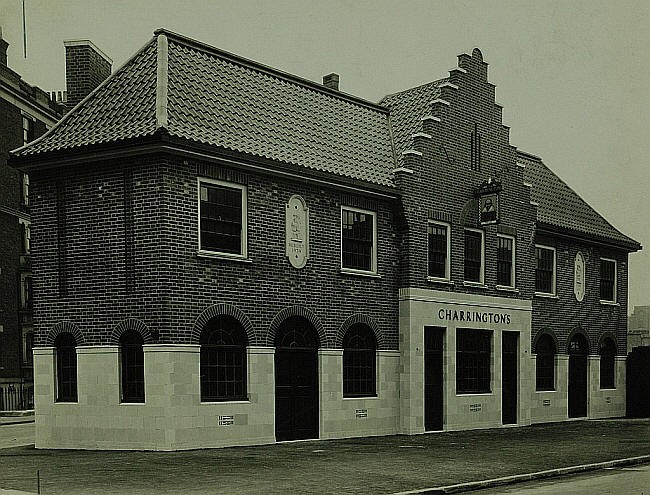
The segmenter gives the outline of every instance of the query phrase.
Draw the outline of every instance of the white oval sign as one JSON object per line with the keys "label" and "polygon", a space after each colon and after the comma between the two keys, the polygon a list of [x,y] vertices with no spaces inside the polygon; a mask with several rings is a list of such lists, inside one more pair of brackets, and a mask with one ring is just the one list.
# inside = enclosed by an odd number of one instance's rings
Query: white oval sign
{"label": "white oval sign", "polygon": [[303,268],[306,264],[309,254],[309,211],[303,198],[297,195],[293,195],[289,200],[286,206],[286,255],[289,259],[290,263],[296,268]]}
{"label": "white oval sign", "polygon": [[574,293],[577,301],[582,302],[584,298],[585,292],[585,261],[583,256],[581,252],[577,252],[575,259],[574,268]]}

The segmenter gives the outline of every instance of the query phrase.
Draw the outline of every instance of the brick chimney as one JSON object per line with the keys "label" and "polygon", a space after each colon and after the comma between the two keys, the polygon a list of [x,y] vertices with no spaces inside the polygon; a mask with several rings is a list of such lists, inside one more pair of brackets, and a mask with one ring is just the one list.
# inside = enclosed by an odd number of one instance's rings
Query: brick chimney
{"label": "brick chimney", "polygon": [[2,29],[0,26],[0,65],[8,66],[7,65],[8,60],[7,57],[7,49],[9,45],[7,41],[5,41],[2,37]]}
{"label": "brick chimney", "polygon": [[340,79],[339,75],[335,73],[333,73],[323,76],[323,85],[328,88],[339,91],[339,79]]}
{"label": "brick chimney", "polygon": [[72,108],[84,98],[106,79],[111,75],[112,61],[108,56],[89,40],[72,40],[70,41],[64,41],[66,56],[66,72],[67,104],[68,108]]}

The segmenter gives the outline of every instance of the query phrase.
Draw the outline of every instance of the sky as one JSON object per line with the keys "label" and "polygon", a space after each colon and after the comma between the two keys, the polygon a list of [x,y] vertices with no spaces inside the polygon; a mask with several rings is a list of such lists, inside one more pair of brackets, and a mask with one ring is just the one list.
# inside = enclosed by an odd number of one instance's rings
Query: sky
{"label": "sky", "polygon": [[63,40],[89,39],[113,59],[114,71],[151,38],[155,29],[163,27],[259,62],[320,83],[323,75],[334,71],[341,76],[340,90],[376,102],[383,96],[449,75],[447,71],[457,65],[457,56],[479,46],[489,67],[489,80],[496,85],[497,102],[504,106],[503,121],[511,127],[510,144],[537,156],[619,230],[639,241],[647,249],[629,256],[629,312],[636,305],[650,305],[650,215],[646,203],[650,198],[650,0],[594,0],[548,1],[464,0],[395,1],[307,0],[231,1],[213,0],[25,0],[27,57],[23,57],[22,0],[0,0],[0,22],[4,39],[10,43],[8,64],[28,82],[48,91],[65,89]]}

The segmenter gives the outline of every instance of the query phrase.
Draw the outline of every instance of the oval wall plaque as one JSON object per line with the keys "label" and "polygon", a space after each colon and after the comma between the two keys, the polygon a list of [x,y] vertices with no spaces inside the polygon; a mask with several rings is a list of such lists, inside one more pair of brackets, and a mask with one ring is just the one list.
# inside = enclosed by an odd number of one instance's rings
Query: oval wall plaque
{"label": "oval wall plaque", "polygon": [[309,254],[309,211],[303,198],[297,194],[291,197],[286,205],[286,254],[292,266],[296,268],[303,268],[306,264]]}
{"label": "oval wall plaque", "polygon": [[585,294],[585,261],[583,256],[581,252],[577,252],[575,259],[574,268],[574,293],[577,301],[582,302]]}

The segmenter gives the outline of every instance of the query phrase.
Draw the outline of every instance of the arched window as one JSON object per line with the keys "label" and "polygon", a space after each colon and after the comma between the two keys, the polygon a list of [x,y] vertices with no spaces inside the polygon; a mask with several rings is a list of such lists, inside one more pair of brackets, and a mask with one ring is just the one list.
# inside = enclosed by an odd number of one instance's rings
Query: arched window
{"label": "arched window", "polygon": [[355,324],[348,329],[343,340],[343,397],[363,397],[376,396],[376,355],[377,343],[373,332],[368,326],[361,324]]}
{"label": "arched window", "polygon": [[246,334],[241,324],[235,318],[228,316],[219,316],[208,321],[201,334],[200,367],[201,401],[247,400],[246,351],[247,339]]}
{"label": "arched window", "polygon": [[56,399],[57,402],[77,402],[77,369],[76,340],[72,334],[66,332],[58,335],[55,340],[54,344],[56,351],[56,376],[57,380]]}
{"label": "arched window", "polygon": [[550,391],[555,390],[555,361],[556,347],[553,338],[547,334],[543,334],[538,340],[535,351],[536,355],[536,391]]}
{"label": "arched window", "polygon": [[612,339],[606,338],[602,340],[600,347],[600,389],[612,389],[616,387],[615,382],[615,366],[616,346]]}
{"label": "arched window", "polygon": [[120,335],[120,341],[122,389],[122,402],[131,403],[145,402],[144,371],[143,337],[140,333],[134,330],[128,330]]}

